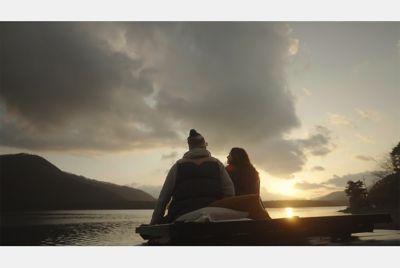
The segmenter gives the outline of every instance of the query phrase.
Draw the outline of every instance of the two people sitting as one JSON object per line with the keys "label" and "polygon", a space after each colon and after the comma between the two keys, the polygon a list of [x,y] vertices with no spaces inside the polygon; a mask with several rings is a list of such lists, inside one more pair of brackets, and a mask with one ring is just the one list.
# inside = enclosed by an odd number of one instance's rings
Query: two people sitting
{"label": "two people sitting", "polygon": [[[251,217],[257,219],[268,219],[269,217],[262,205],[259,198],[260,179],[256,170],[251,163],[245,150],[238,148],[233,148],[228,156],[228,166],[225,168],[223,164],[217,159],[211,156],[211,154],[206,148],[207,144],[203,136],[192,128],[187,139],[189,151],[171,167],[165,181],[159,196],[158,201],[154,210],[150,224],[156,224],[172,222],[180,216],[204,207],[211,206],[228,208],[248,211]],[[165,210],[168,204],[168,214],[164,217]],[[258,203],[254,205],[254,196]],[[243,195],[244,198],[240,198],[234,197]]]}

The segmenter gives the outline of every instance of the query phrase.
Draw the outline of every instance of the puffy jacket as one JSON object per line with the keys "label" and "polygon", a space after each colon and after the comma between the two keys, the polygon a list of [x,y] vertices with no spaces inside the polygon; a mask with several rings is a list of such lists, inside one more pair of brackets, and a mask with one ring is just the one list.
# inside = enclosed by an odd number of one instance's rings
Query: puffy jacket
{"label": "puffy jacket", "polygon": [[223,197],[221,186],[221,177],[218,163],[215,161],[205,161],[199,164],[187,161],[182,163],[177,163],[177,173],[175,185],[175,188],[172,195],[172,201],[168,210],[168,219],[171,221],[179,216],[191,211],[204,207],[217,200]]}
{"label": "puffy jacket", "polygon": [[178,160],[171,168],[164,183],[150,223],[153,224],[162,223],[167,204],[171,201],[168,211],[167,221],[171,221],[180,215],[205,206],[218,199],[235,195],[233,183],[225,169],[224,165],[217,159],[211,156],[210,152],[204,148],[195,148],[184,154],[183,158]]}

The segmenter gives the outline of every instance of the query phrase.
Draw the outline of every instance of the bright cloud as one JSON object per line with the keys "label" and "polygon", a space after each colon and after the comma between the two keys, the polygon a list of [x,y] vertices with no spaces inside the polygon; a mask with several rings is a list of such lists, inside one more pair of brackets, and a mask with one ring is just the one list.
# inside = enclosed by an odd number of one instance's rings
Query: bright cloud
{"label": "bright cloud", "polygon": [[167,154],[163,154],[161,157],[162,160],[169,159],[174,159],[178,157],[178,153],[175,151],[172,152]]}
{"label": "bright cloud", "polygon": [[296,55],[298,53],[299,47],[299,39],[291,39],[289,49],[289,54],[292,56]]}
{"label": "bright cloud", "polygon": [[311,183],[304,181],[300,182],[295,184],[295,188],[302,190],[303,190],[319,189],[324,188],[330,189],[333,188],[326,185],[318,183]]}
{"label": "bright cloud", "polygon": [[354,122],[349,118],[345,116],[333,113],[329,113],[328,117],[328,121],[333,125],[338,125],[350,127],[355,128],[356,126]]}
{"label": "bright cloud", "polygon": [[373,138],[370,136],[366,136],[358,133],[354,135],[356,136],[355,137],[359,139],[361,141],[365,143],[370,143],[368,144],[374,143]]}
{"label": "bright cloud", "polygon": [[310,90],[306,88],[302,88],[302,92],[307,96],[311,96],[312,94]]}
{"label": "bright cloud", "polygon": [[355,110],[360,117],[367,120],[375,120],[380,118],[378,117],[380,117],[378,112],[373,110],[364,110],[357,108]]}
{"label": "bright cloud", "polygon": [[400,40],[397,41],[397,47],[396,45],[398,52],[399,57],[400,55]]}

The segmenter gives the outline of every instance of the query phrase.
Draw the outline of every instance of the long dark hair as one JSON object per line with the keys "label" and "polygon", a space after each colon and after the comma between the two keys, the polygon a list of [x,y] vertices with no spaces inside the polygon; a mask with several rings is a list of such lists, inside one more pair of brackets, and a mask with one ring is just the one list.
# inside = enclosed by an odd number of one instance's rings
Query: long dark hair
{"label": "long dark hair", "polygon": [[250,167],[254,168],[250,161],[249,157],[246,151],[242,148],[235,147],[230,150],[231,162],[231,164],[238,167]]}
{"label": "long dark hair", "polygon": [[258,172],[252,164],[246,151],[242,148],[235,147],[230,150],[230,156],[228,159],[228,165],[227,170],[234,184],[235,188],[236,195],[259,194],[260,190],[260,181],[259,177]]}

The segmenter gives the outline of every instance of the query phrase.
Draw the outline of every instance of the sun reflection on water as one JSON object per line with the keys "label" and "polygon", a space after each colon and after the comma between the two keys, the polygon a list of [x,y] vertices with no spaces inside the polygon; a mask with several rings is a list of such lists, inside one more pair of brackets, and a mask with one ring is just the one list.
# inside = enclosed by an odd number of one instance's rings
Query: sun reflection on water
{"label": "sun reflection on water", "polygon": [[289,207],[285,208],[285,210],[287,219],[288,218],[292,218],[293,216],[293,208]]}

